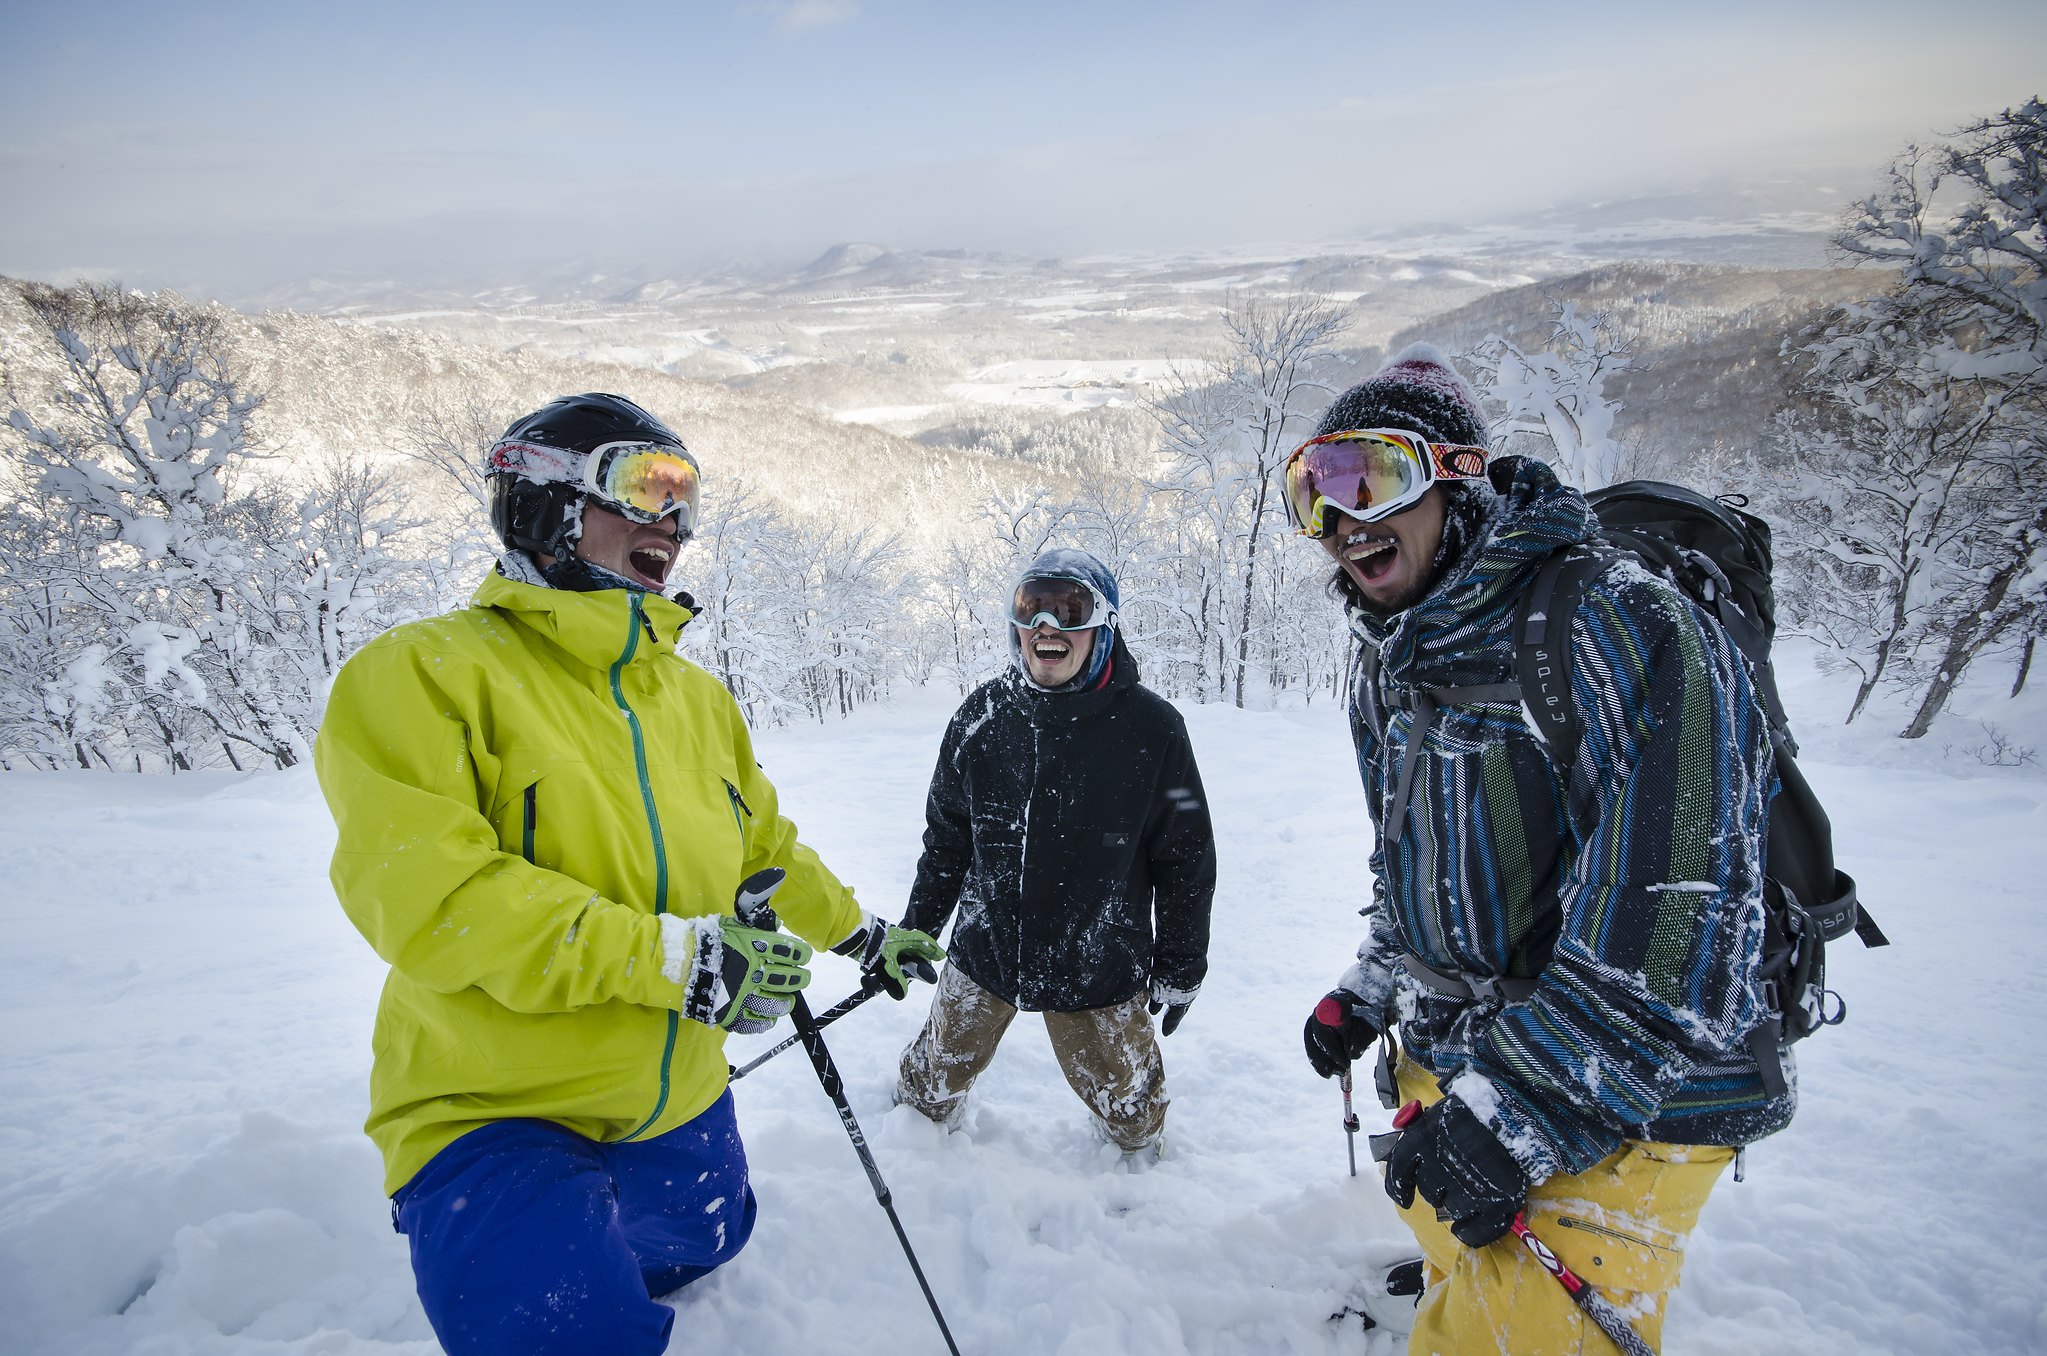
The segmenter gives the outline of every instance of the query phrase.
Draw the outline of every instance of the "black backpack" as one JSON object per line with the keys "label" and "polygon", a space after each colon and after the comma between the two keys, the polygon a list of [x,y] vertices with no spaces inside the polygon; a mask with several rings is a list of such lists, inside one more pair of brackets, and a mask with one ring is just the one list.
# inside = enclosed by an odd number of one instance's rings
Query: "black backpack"
{"label": "black backpack", "polygon": [[[1854,932],[1868,948],[1889,942],[1858,902],[1855,881],[1834,863],[1830,820],[1795,762],[1796,751],[1776,685],[1770,652],[1775,626],[1770,528],[1733,497],[1717,501],[1677,485],[1638,479],[1588,493],[1602,528],[1592,541],[1553,553],[1539,568],[1516,613],[1516,683],[1431,690],[1424,695],[1380,693],[1372,647],[1364,646],[1362,685],[1370,719],[1383,730],[1385,704],[1419,711],[1389,818],[1389,838],[1399,834],[1421,738],[1435,706],[1517,700],[1524,706],[1556,768],[1573,766],[1583,728],[1571,700],[1570,622],[1590,583],[1618,558],[1631,557],[1674,585],[1717,621],[1744,660],[1766,709],[1780,789],[1770,805],[1766,832],[1764,993],[1772,1015],[1750,1035],[1750,1044],[1768,1091],[1780,1095],[1786,1087],[1778,1048],[1845,1019],[1846,1003],[1825,985],[1825,944]],[[1473,981],[1410,965],[1420,979],[1444,988]],[[1508,995],[1526,991],[1526,981],[1506,981],[1499,987]]]}

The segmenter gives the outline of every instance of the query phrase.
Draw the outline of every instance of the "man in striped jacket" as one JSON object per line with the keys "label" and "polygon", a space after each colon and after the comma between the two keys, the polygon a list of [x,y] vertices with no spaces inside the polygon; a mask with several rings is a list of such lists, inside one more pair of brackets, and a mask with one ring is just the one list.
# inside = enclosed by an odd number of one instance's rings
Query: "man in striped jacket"
{"label": "man in striped jacket", "polygon": [[[1740,1147],[1787,1124],[1796,1088],[1770,1095],[1744,1040],[1767,1012],[1758,975],[1763,940],[1762,833],[1773,784],[1766,727],[1743,664],[1723,634],[1674,589],[1631,563],[1615,563],[1593,582],[1567,627],[1583,738],[1573,767],[1556,767],[1514,691],[1516,607],[1542,561],[1597,530],[1584,498],[1531,458],[1489,464],[1477,398],[1437,350],[1418,345],[1339,398],[1287,467],[1287,508],[1297,527],[1324,545],[1338,569],[1331,585],[1361,646],[1350,719],[1375,834],[1368,934],[1353,965],[1305,1023],[1307,1056],[1328,1077],[1380,1042],[1382,1089],[1425,1108],[1390,1147],[1386,1186],[1423,1248],[1427,1279],[1410,1351],[1510,1350],[1522,1356],[1606,1348],[1567,1294],[1507,1235],[1516,1215],[1655,1343],[1689,1232],[1713,1184]],[[1499,688],[1497,701],[1446,689]]]}

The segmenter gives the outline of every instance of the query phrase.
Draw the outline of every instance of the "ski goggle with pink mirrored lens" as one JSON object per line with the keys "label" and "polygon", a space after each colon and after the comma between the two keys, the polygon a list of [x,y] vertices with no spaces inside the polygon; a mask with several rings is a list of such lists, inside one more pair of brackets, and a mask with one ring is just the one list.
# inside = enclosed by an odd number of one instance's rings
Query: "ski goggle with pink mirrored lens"
{"label": "ski goggle with pink mirrored lens", "polygon": [[1114,619],[1114,609],[1103,594],[1093,585],[1084,580],[1066,577],[1027,578],[1020,583],[1013,597],[1011,625],[1026,631],[1047,623],[1062,631],[1084,630],[1102,626]]}
{"label": "ski goggle with pink mirrored lens", "polygon": [[1290,524],[1303,535],[1320,540],[1335,533],[1334,515],[1340,513],[1363,523],[1379,520],[1417,504],[1437,480],[1482,478],[1486,472],[1487,453],[1483,447],[1430,442],[1413,432],[1394,428],[1338,431],[1309,440],[1293,452],[1284,466],[1284,503]]}
{"label": "ski goggle with pink mirrored lens", "polygon": [[585,457],[582,480],[583,488],[623,515],[637,522],[654,523],[677,513],[679,539],[693,535],[698,510],[700,487],[699,466],[687,450],[675,445],[644,442],[617,442],[600,445]]}

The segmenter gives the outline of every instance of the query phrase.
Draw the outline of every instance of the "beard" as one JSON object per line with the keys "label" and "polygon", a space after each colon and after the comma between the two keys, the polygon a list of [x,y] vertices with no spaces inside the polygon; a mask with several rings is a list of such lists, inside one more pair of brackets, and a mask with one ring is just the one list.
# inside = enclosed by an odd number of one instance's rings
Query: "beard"
{"label": "beard", "polygon": [[1422,602],[1474,547],[1484,541],[1488,524],[1499,502],[1497,494],[1484,482],[1458,481],[1446,486],[1443,528],[1428,569],[1407,589],[1389,601],[1375,602],[1366,596],[1342,566],[1336,567],[1327,590],[1351,609],[1381,621],[1388,621]]}

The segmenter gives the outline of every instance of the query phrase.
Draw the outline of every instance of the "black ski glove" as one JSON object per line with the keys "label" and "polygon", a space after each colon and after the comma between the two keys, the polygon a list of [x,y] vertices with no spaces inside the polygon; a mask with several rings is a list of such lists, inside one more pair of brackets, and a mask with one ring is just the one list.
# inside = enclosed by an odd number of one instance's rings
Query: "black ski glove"
{"label": "black ski glove", "polygon": [[1198,993],[1198,984],[1190,988],[1176,987],[1154,976],[1150,985],[1150,996],[1147,1004],[1148,1012],[1156,1018],[1162,1010],[1165,1014],[1158,1030],[1161,1037],[1173,1035]]}
{"label": "black ski glove", "polygon": [[1380,1035],[1378,1028],[1368,1019],[1365,999],[1353,992],[1339,987],[1325,995],[1314,1008],[1304,1026],[1304,1043],[1308,1060],[1317,1073],[1324,1078],[1333,1077],[1349,1069],[1353,1061],[1363,1054]]}
{"label": "black ski glove", "polygon": [[1403,1209],[1411,1207],[1417,1190],[1449,1223],[1454,1236],[1469,1247],[1481,1248],[1504,1236],[1523,1207],[1532,1183],[1516,1159],[1482,1121],[1454,1096],[1442,1099],[1415,1118],[1398,1136],[1386,1157],[1385,1191]]}

